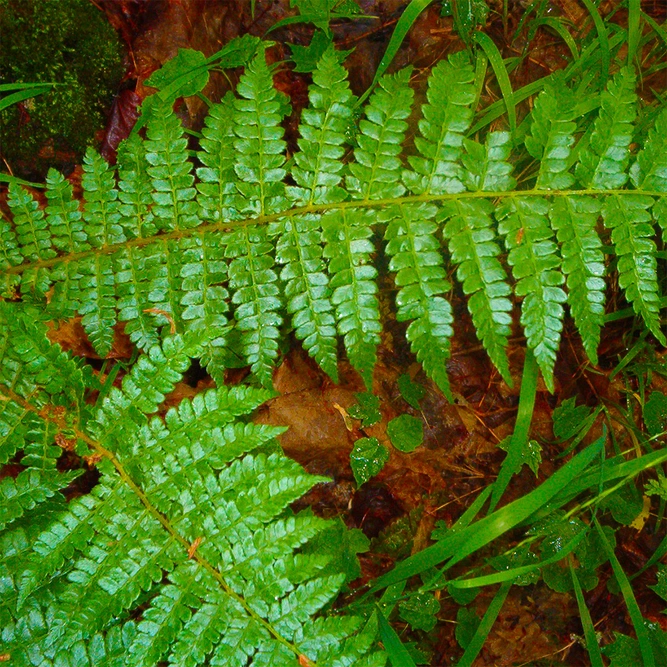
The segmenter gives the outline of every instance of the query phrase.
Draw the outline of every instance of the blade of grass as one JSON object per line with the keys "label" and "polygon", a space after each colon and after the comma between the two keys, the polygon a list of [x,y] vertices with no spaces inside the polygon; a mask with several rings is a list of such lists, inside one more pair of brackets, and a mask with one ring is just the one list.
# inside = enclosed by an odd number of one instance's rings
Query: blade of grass
{"label": "blade of grass", "polygon": [[591,667],[604,667],[600,650],[590,613],[584,599],[583,592],[579,581],[573,566],[571,557],[568,562],[582,625],[587,648],[591,663]]}
{"label": "blade of grass", "polygon": [[667,534],[665,536],[655,550],[653,554],[646,563],[640,570],[630,577],[630,581],[635,578],[660,561],[667,552]]}
{"label": "blade of grass", "polygon": [[460,580],[452,580],[447,582],[448,587],[466,589],[475,588],[502,583],[533,572],[547,565],[553,564],[563,559],[575,549],[587,533],[587,530],[582,530],[569,542],[559,550],[557,554],[533,564],[514,568],[489,575]]}
{"label": "blade of grass", "polygon": [[609,37],[604,21],[601,16],[597,7],[593,4],[592,0],[581,0],[591,16],[597,32],[600,48],[602,52],[602,68],[603,82],[606,82],[609,77],[610,64],[611,60],[611,51]]}
{"label": "blade of grass", "polygon": [[450,531],[463,529],[467,527],[481,510],[487,499],[488,499],[492,492],[493,487],[490,485],[482,490],[474,501],[451,527]]}
{"label": "blade of grass", "polygon": [[628,0],[628,47],[627,62],[628,66],[633,66],[637,57],[637,52],[640,41],[642,31],[641,24],[641,0]]}
{"label": "blade of grass", "polygon": [[498,48],[490,37],[484,33],[477,31],[473,36],[474,41],[483,49],[493,69],[501,91],[508,116],[508,123],[513,136],[516,132],[516,106],[514,94],[506,67],[501,54]]}
{"label": "blade of grass", "polygon": [[647,13],[642,12],[641,15],[642,19],[648,23],[655,33],[665,44],[667,47],[667,32],[664,25],[662,26],[656,22],[653,18],[646,14]]}
{"label": "blade of grass", "polygon": [[472,107],[473,111],[477,109],[484,85],[487,70],[488,60],[483,52],[479,51],[476,55],[475,66],[475,79],[474,83],[475,91],[475,99]]}
{"label": "blade of grass", "polygon": [[[584,72],[591,68],[597,57],[596,51],[600,48],[597,40],[583,51],[580,58],[566,67],[564,71],[565,80],[569,82],[580,69]],[[472,136],[477,132],[487,126],[504,113],[505,109],[505,100],[498,100],[483,110],[483,117],[468,131],[467,136]],[[515,103],[518,103],[540,92],[548,78],[544,77],[521,88],[514,92]],[[609,42],[610,48],[614,48],[625,39],[624,34],[619,33],[612,36]]]}
{"label": "blade of grass", "polygon": [[381,60],[372,82],[370,86],[357,102],[357,106],[361,105],[368,97],[381,77],[384,75],[399,49],[405,37],[415,21],[418,17],[434,0],[411,0],[400,17],[395,27],[386,50]]}
{"label": "blade of grass", "polygon": [[570,50],[574,61],[578,60],[580,56],[579,50],[574,39],[571,34],[563,24],[562,20],[555,17],[544,17],[534,23],[537,26],[545,25],[555,31],[563,40]]}
{"label": "blade of grass", "polygon": [[532,351],[526,350],[520,394],[518,411],[514,430],[507,453],[493,487],[490,505],[490,511],[494,510],[507,487],[521,461],[521,456],[527,442],[536,396],[539,371],[536,359]]}
{"label": "blade of grass", "polygon": [[46,183],[34,183],[8,174],[0,173],[0,183],[4,182],[9,183],[14,183],[18,185],[23,185],[28,187],[42,189],[46,188]]}
{"label": "blade of grass", "polygon": [[[566,464],[552,475],[536,489],[462,530],[450,532],[445,538],[397,564],[394,569],[377,579],[371,590],[376,591],[389,585],[423,572],[448,560],[445,570],[468,556],[519,524],[548,503],[555,496],[569,486],[592,462],[601,452],[606,438],[606,434],[576,455]],[[547,513],[557,508],[550,505]]]}
{"label": "blade of grass", "polygon": [[393,628],[389,623],[380,609],[378,608],[379,627],[381,640],[389,657],[392,667],[416,667],[413,659]]}
{"label": "blade of grass", "polygon": [[12,105],[48,92],[51,87],[50,83],[39,87],[20,90],[0,99],[0,112]]}
{"label": "blade of grass", "polygon": [[[549,509],[551,511],[566,504],[580,493],[589,488],[597,487],[600,483],[604,484],[617,479],[627,478],[627,481],[641,473],[667,461],[667,451],[662,449],[627,462],[621,458],[622,462],[617,464],[618,458],[605,461],[602,467],[596,466],[571,483],[552,499],[552,503]],[[538,512],[534,519],[545,517]]]}
{"label": "blade of grass", "polygon": [[468,645],[462,657],[457,664],[457,667],[471,667],[484,644],[492,627],[495,622],[510,589],[512,585],[511,581],[503,584],[497,592],[486,611],[472,639]]}
{"label": "blade of grass", "polygon": [[614,574],[618,583],[622,594],[638,639],[642,660],[644,667],[655,667],[655,661],[644,619],[639,608],[630,583],[608,540],[597,519],[594,519],[594,524],[600,538],[603,548],[611,563]]}

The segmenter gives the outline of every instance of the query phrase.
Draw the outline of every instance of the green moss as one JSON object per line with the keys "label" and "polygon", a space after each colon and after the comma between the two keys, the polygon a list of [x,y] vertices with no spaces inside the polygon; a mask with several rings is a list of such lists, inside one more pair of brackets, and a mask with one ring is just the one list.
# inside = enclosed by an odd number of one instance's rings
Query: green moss
{"label": "green moss", "polygon": [[45,173],[49,166],[56,166],[64,161],[78,160],[104,123],[104,110],[108,107],[122,74],[122,49],[117,35],[104,16],[89,0],[0,0],[0,82],[22,82],[51,81],[61,84],[51,92],[28,101],[24,110],[15,105],[0,114],[0,152],[15,172],[22,173]]}

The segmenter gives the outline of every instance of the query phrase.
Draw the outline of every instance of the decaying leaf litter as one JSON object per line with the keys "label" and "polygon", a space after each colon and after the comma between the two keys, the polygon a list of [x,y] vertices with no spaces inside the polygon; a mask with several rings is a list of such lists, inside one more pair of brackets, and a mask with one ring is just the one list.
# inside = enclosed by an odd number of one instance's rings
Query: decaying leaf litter
{"label": "decaying leaf litter", "polygon": [[[340,385],[334,385],[295,344],[287,353],[273,380],[278,396],[260,410],[257,419],[263,423],[290,426],[281,441],[286,452],[313,473],[332,477],[332,483],[321,485],[298,503],[311,505],[319,515],[342,516],[349,526],[360,527],[373,540],[370,551],[361,555],[363,582],[388,570],[394,561],[424,548],[439,521],[449,526],[463,512],[478,490],[494,479],[504,455],[498,446],[514,429],[525,347],[522,339],[511,340],[509,355],[514,388],[505,386],[479,346],[459,295],[452,359],[448,365],[455,401],[451,405],[427,379],[406,348],[400,324],[391,319],[392,286],[388,280],[382,295],[384,330],[373,388],[380,401],[380,421],[367,425],[355,409],[366,389],[354,370],[342,365]],[[99,4],[127,44],[126,86],[115,100],[104,142],[109,158],[132,126],[136,106],[150,91],[144,82],[182,47],[214,52],[233,37],[246,32],[259,35],[292,11],[282,2],[257,2],[253,18],[248,3],[186,0],[146,3],[124,0]],[[587,664],[581,642],[577,606],[573,595],[554,592],[541,582],[531,589],[512,587],[476,665],[553,664]],[[539,480],[551,474],[562,448],[552,433],[553,407],[570,397],[591,408],[603,402],[608,408],[618,441],[629,440],[625,401],[638,416],[640,404],[627,399],[631,390],[622,374],[613,374],[618,362],[627,352],[623,336],[626,323],[620,321],[605,328],[599,370],[587,366],[578,338],[565,334],[556,375],[556,393],[551,395],[540,385],[530,435],[543,446]],[[405,2],[363,3],[362,11],[379,18],[334,24],[334,41],[339,48],[354,49],[347,62],[354,91],[360,94],[368,87]],[[449,18],[442,18],[436,3],[420,15],[391,67],[414,64],[417,93],[425,69],[462,46]],[[527,56],[511,78],[515,88],[564,66],[568,47],[544,29],[533,36]],[[605,587],[612,572],[604,569],[598,585],[585,596],[598,632],[611,638],[613,632],[632,633],[619,598],[612,598]],[[350,452],[359,438],[374,438],[391,452],[387,465],[369,483],[357,490],[349,461]],[[632,571],[644,566],[660,539],[639,526],[618,530],[621,561]],[[526,37],[509,42],[526,7],[511,7],[503,23],[502,7],[492,7],[485,31],[506,48],[503,56],[522,55]],[[389,445],[388,422],[404,413],[423,421],[423,444],[406,454]],[[306,102],[308,77],[283,68],[276,77],[276,85],[290,96],[294,110],[288,128],[288,139],[295,146],[298,112]],[[449,664],[449,656],[458,651],[456,628],[466,628],[466,618],[458,622],[441,622],[431,647],[433,665]],[[68,322],[53,331],[51,339],[88,358],[95,357],[78,322]],[[269,54],[277,62],[287,58],[287,43],[308,43],[313,27],[296,24],[270,34],[277,44]],[[643,616],[665,628],[660,601],[645,586],[655,581],[646,575],[636,581]],[[167,400],[169,406],[212,385],[207,375],[195,369]],[[204,102],[190,97],[177,107],[187,127],[198,130],[205,110]],[[577,1],[552,2],[553,13],[581,26],[588,16]],[[536,475],[526,465],[508,489],[508,502],[535,487]],[[129,361],[134,351],[119,326],[111,356]],[[230,86],[222,75],[213,75],[204,93],[217,100]],[[425,388],[420,399],[399,390],[399,377]],[[439,618],[455,621],[458,606],[443,597]],[[493,597],[485,590],[471,607],[479,619]],[[494,82],[481,91],[487,104],[500,97]],[[651,16],[664,21],[664,8],[657,2],[644,8]],[[643,84],[646,90],[665,84],[659,71]],[[665,380],[654,372],[650,390],[665,391]],[[591,442],[602,433],[599,419],[585,438]],[[229,371],[229,381],[242,380],[246,370]],[[70,177],[75,183],[81,174],[77,167]],[[660,355],[644,363],[661,364]]]}

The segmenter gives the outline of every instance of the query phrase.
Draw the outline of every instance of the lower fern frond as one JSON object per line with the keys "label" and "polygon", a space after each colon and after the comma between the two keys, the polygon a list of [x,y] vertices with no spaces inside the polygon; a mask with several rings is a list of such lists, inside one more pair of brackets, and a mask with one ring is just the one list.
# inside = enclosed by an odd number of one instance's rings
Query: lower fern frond
{"label": "lower fern frond", "polygon": [[[372,651],[377,629],[372,623],[361,629],[361,619],[323,613],[350,577],[343,564],[350,556],[341,542],[327,537],[333,523],[307,513],[293,514],[290,505],[323,478],[312,476],[283,454],[275,439],[282,429],[245,422],[244,417],[271,395],[267,391],[244,386],[211,390],[170,409],[164,417],[149,418],[189,365],[189,354],[200,352],[207,339],[172,337],[139,359],[121,385],[100,401],[94,422],[72,421],[67,401],[60,411],[40,402],[59,395],[61,377],[51,380],[48,392],[30,390],[29,380],[57,362],[67,376],[75,370],[67,356],[47,342],[43,326],[30,352],[7,341],[0,362],[3,383],[12,378],[4,369],[20,366],[22,380],[13,379],[13,389],[1,386],[7,403],[49,425],[50,441],[62,427],[99,459],[100,480],[91,493],[68,502],[47,500],[80,472],[58,473],[55,468],[28,470],[0,485],[0,506],[6,505],[1,533],[0,588],[3,593],[1,650],[16,666],[59,664],[62,655],[76,655],[82,664],[99,666],[112,654],[119,664],[153,667],[164,662],[196,665],[291,665],[302,659],[321,667],[356,664],[380,667],[385,663],[384,653]],[[0,310],[6,326],[30,328],[25,312],[7,304]],[[18,446],[25,449],[26,430],[17,433]],[[128,619],[140,615],[138,623]]]}

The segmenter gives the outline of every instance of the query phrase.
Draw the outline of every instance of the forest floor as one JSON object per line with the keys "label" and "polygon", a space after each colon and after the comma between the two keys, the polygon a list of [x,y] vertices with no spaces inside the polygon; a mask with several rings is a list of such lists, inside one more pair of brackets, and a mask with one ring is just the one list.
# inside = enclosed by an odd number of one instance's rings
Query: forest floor
{"label": "forest floor", "polygon": [[[450,526],[464,511],[478,490],[493,482],[505,454],[497,445],[513,432],[526,340],[516,337],[508,350],[515,387],[509,388],[492,367],[474,335],[461,294],[453,296],[457,325],[448,369],[455,401],[451,405],[425,376],[406,347],[402,325],[394,320],[390,308],[393,286],[388,278],[381,293],[385,326],[373,390],[380,399],[381,421],[365,429],[347,413],[364,389],[358,374],[343,364],[340,384],[334,385],[294,343],[273,378],[278,396],[259,410],[260,422],[289,426],[281,441],[285,451],[312,472],[330,477],[333,482],[320,485],[299,503],[324,516],[341,516],[348,526],[362,529],[372,541],[371,551],[361,555],[362,583],[390,569],[394,562],[424,548],[438,520]],[[262,37],[274,23],[292,13],[288,0],[257,0],[253,17],[245,0],[90,0],[104,12],[126,45],[126,73],[100,137],[106,155],[112,159],[119,141],[127,135],[137,115],[137,106],[150,91],[145,80],[181,48],[199,49],[209,56],[235,36],[248,33]],[[537,478],[527,467],[513,480],[506,501],[524,495],[552,473],[562,448],[552,434],[554,407],[570,397],[589,407],[605,404],[612,414],[626,414],[633,381],[615,369],[627,352],[631,335],[624,320],[605,327],[598,368],[587,363],[579,341],[566,330],[556,371],[556,391],[552,395],[540,384],[530,434],[541,443],[543,461]],[[540,582],[528,588],[513,586],[475,666],[588,664],[575,596],[555,592]],[[505,57],[524,56],[511,77],[515,89],[565,66],[570,55],[566,45],[548,31],[540,30],[529,40],[524,30],[514,38],[528,3],[510,2],[504,16],[502,2],[493,2],[485,28]],[[340,49],[354,49],[347,61],[353,91],[359,95],[369,86],[406,0],[361,0],[362,11],[377,18],[333,23],[334,42]],[[391,68],[413,65],[416,94],[423,99],[425,74],[439,59],[466,46],[453,30],[451,17],[442,17],[440,3],[434,3],[417,19]],[[404,412],[421,417],[425,424],[423,445],[408,455],[392,449],[391,459],[379,475],[357,490],[348,459],[354,442],[365,435],[388,443],[387,422]],[[611,570],[602,570],[599,584],[585,596],[597,632],[611,642],[614,632],[633,633],[622,600],[607,591]],[[456,603],[443,595],[437,629],[420,642],[431,652],[431,666],[444,667],[460,652],[455,635]],[[631,571],[639,569],[652,554],[661,537],[651,530],[629,526],[616,532],[619,560]],[[288,144],[295,145],[297,117],[306,100],[308,77],[285,66],[276,75],[276,85],[291,97],[293,112],[288,123]],[[297,23],[269,34],[276,44],[269,53],[276,62],[288,59],[287,43],[308,44],[313,27]],[[76,319],[52,331],[53,340],[89,360],[96,356]],[[667,629],[660,601],[646,586],[655,582],[648,573],[633,582],[643,616]],[[568,19],[576,30],[589,16],[577,0],[553,0],[548,14]],[[195,369],[167,400],[172,405],[212,384],[210,378]],[[194,96],[176,107],[188,128],[199,130],[207,105]],[[398,377],[407,375],[426,389],[417,409],[408,404],[398,389]],[[204,92],[211,99],[219,99],[236,80],[215,73]],[[120,361],[132,357],[133,348],[119,328],[112,355]],[[641,4],[645,12],[661,22],[667,15],[667,2],[655,0]],[[665,89],[664,70],[643,84],[645,91]],[[634,362],[665,365],[662,355],[639,353]],[[495,84],[484,88],[482,104],[489,104],[501,95]],[[482,592],[473,603],[480,616],[488,605],[492,594]],[[658,372],[652,375],[652,389],[667,392],[667,380]],[[242,380],[245,370],[229,371],[229,381]],[[596,424],[586,438],[591,441],[602,431]],[[622,417],[616,423],[620,440],[625,437]],[[70,176],[75,183],[81,171],[76,167]]]}

